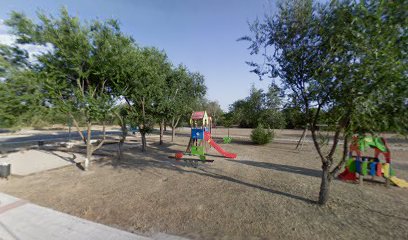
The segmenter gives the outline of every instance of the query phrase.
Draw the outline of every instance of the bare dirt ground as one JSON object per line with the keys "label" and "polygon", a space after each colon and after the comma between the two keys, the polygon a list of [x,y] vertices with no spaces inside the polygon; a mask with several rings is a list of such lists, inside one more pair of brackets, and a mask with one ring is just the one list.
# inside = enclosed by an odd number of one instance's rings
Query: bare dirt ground
{"label": "bare dirt ground", "polygon": [[[211,149],[209,159],[215,159],[214,163],[202,164],[197,168],[188,167],[183,161],[179,162],[167,157],[185,149],[188,139],[184,134],[179,135],[174,143],[169,144],[169,136],[165,139],[167,143],[163,146],[157,145],[158,137],[153,135],[149,137],[149,148],[147,153],[140,153],[139,141],[129,143],[124,159],[119,163],[114,163],[113,157],[93,163],[91,172],[84,172],[73,166],[40,173],[26,177],[0,181],[0,191],[67,213],[129,231],[149,235],[156,232],[165,232],[194,239],[343,239],[351,238],[362,239],[408,239],[408,190],[395,187],[385,188],[382,178],[376,182],[366,181],[362,186],[335,180],[332,185],[330,203],[324,207],[316,205],[320,182],[320,164],[312,144],[306,144],[301,152],[295,151],[296,141],[275,141],[265,146],[254,146],[244,139],[249,135],[247,130],[233,130],[242,135],[243,139],[238,138],[231,144],[221,146],[227,150],[239,154],[236,160],[226,160]],[[396,150],[392,152],[394,168],[398,177],[408,180],[408,151]],[[293,135],[294,140],[299,137],[302,131],[277,131],[277,138],[287,138],[284,134]],[[116,145],[106,145],[103,150],[116,155]],[[215,135],[224,135],[223,131],[218,129]],[[407,143],[403,142],[399,145],[406,147]]]}

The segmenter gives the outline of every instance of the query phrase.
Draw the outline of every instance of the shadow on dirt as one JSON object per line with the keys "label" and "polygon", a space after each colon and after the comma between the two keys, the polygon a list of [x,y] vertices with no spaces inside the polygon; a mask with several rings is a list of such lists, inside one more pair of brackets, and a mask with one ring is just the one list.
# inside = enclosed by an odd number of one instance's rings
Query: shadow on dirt
{"label": "shadow on dirt", "polygon": [[63,156],[57,153],[51,148],[47,149],[49,150],[41,149],[38,151],[44,152],[44,153],[53,155],[61,159],[69,162],[73,164],[79,169],[84,171],[85,170],[81,163],[82,162],[76,162],[77,156],[75,153],[70,152],[68,153],[72,154],[72,157],[69,157]]}
{"label": "shadow on dirt", "polygon": [[272,163],[265,162],[261,162],[246,160],[228,160],[226,161],[243,164],[256,167],[269,169],[286,172],[298,174],[308,176],[321,178],[322,172],[319,170],[305,168],[287,165]]}
{"label": "shadow on dirt", "polygon": [[[169,143],[164,143],[163,145],[151,144],[147,150],[149,154],[145,154],[139,151],[127,152],[123,153],[123,158],[119,162],[117,158],[111,162],[106,162],[100,163],[102,167],[107,167],[111,166],[117,170],[124,169],[133,169],[137,170],[154,169],[163,169],[177,172],[181,174],[193,174],[242,185],[246,187],[253,188],[266,192],[283,196],[294,199],[303,201],[307,203],[316,203],[316,201],[290,193],[272,189],[245,181],[245,180],[213,172],[210,166],[211,163],[201,163],[198,168],[189,168],[188,163],[181,161],[176,161],[173,159],[169,159],[168,156],[172,156],[179,151],[169,148],[174,145]],[[287,168],[274,166],[276,169],[280,169],[282,171],[289,171]],[[319,173],[312,171],[308,173],[314,176]],[[300,169],[293,169],[289,172],[293,172],[297,173]],[[230,161],[236,161],[235,159]]]}

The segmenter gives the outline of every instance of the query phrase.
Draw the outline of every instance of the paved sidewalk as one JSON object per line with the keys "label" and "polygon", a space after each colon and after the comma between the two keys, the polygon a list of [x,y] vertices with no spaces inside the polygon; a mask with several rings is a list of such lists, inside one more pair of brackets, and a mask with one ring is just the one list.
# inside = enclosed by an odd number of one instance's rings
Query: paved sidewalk
{"label": "paved sidewalk", "polygon": [[135,234],[97,223],[83,219],[47,208],[39,206],[9,195],[0,192],[0,240],[51,240],[55,239],[62,240],[189,240],[182,237],[161,233],[156,233],[148,237]]}
{"label": "paved sidewalk", "polygon": [[[147,240],[152,238],[150,238],[134,234],[83,219],[30,203],[0,192],[0,240],[23,240],[27,239],[34,240],[56,239],[67,240],[83,240],[87,239],[98,240],[120,239],[133,240]],[[162,239],[167,239],[164,234]]]}

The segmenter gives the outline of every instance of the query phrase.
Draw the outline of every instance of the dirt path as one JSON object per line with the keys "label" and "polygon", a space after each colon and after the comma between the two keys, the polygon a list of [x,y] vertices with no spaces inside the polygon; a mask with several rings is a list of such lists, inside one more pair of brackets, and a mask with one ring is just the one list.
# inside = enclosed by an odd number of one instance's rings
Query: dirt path
{"label": "dirt path", "polygon": [[[293,151],[295,143],[272,143],[265,146],[254,146],[245,142],[238,142],[228,145],[221,145],[228,151],[239,153],[237,160],[226,160],[218,156],[215,151],[210,151],[210,159],[215,159],[214,163],[201,165],[197,168],[187,167],[184,162],[178,162],[167,157],[177,151],[184,150],[188,140],[186,137],[178,137],[176,143],[160,146],[151,142],[148,154],[142,154],[137,144],[126,153],[125,160],[114,166],[110,160],[94,163],[90,172],[83,172],[74,167],[65,168],[7,181],[0,181],[0,191],[61,211],[132,232],[143,233],[165,232],[195,239],[275,239],[279,238],[300,239],[344,239],[348,238],[367,239],[408,239],[408,190],[394,187],[387,189],[383,184],[367,182],[363,186],[337,181],[333,183],[331,199],[327,207],[320,207],[315,204],[318,194],[320,179],[320,164],[313,149],[307,144],[302,152]],[[408,180],[408,151],[395,151],[393,155],[397,176]]]}

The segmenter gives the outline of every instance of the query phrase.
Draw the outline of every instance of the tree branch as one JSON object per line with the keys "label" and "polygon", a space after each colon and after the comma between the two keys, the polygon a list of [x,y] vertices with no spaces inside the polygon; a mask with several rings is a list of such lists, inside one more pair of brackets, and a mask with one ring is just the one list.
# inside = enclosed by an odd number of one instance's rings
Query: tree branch
{"label": "tree branch", "polygon": [[327,156],[328,159],[331,159],[332,158],[334,154],[338,144],[339,138],[342,128],[342,126],[338,126],[336,130],[335,134],[333,138],[333,143],[330,151]]}
{"label": "tree branch", "polygon": [[92,153],[102,147],[106,139],[104,138],[103,138],[96,147],[92,148]]}
{"label": "tree branch", "polygon": [[76,128],[80,136],[85,144],[86,144],[87,141],[79,127],[79,125],[75,118],[74,117],[70,111],[69,113],[70,117],[71,117]]}
{"label": "tree branch", "polygon": [[316,132],[316,128],[317,120],[319,116],[322,104],[319,104],[315,114],[314,115],[313,122],[311,118],[310,120],[309,113],[309,108],[307,102],[306,103],[306,114],[308,115],[309,121],[311,124],[310,128],[312,136],[312,139],[319,156],[320,156],[322,163],[323,163],[327,162],[325,157],[324,157],[319,144],[317,140]]}
{"label": "tree branch", "polygon": [[179,115],[176,121],[175,126],[176,128],[178,124],[181,117]]}
{"label": "tree branch", "polygon": [[332,177],[335,176],[342,167],[344,164],[347,158],[348,152],[348,146],[349,134],[347,133],[345,133],[343,143],[343,149],[342,158],[340,162],[337,165],[330,173],[330,174]]}

